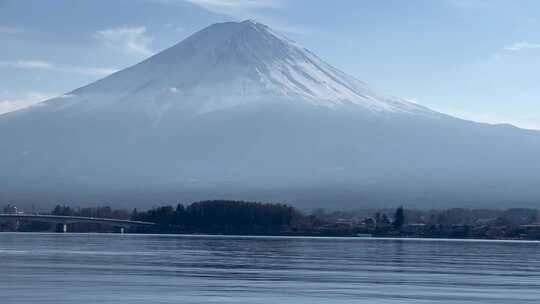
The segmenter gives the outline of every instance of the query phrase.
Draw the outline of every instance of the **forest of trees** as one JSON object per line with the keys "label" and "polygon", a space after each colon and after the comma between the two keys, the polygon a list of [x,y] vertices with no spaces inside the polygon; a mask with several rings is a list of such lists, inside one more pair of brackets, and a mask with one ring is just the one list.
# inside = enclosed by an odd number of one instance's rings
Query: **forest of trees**
{"label": "forest of trees", "polygon": [[133,211],[131,220],[154,222],[159,224],[152,228],[155,232],[184,233],[207,233],[230,234],[276,234],[291,233],[300,228],[305,221],[304,216],[293,207],[281,204],[274,204],[238,201],[215,200],[198,202],[193,203],[186,206],[179,204],[175,206],[165,206],[154,208],[144,212]]}
{"label": "forest of trees", "polygon": [[[156,223],[156,226],[135,228],[130,232],[147,233],[227,234],[260,235],[308,235],[331,236],[352,236],[359,232],[359,228],[338,223],[322,214],[315,213],[307,215],[288,205],[240,201],[214,200],[197,202],[186,205],[180,204],[159,206],[141,212],[135,209],[130,212],[123,209],[113,209],[108,206],[80,208],[75,208],[65,205],[58,205],[49,213],[53,215],[126,219]],[[404,213],[403,208],[399,207],[394,216],[397,221],[383,213],[375,213],[376,232],[386,233],[394,227],[400,229],[404,222]],[[69,231],[78,232],[108,232],[113,231],[113,227],[104,225],[82,224],[72,224]],[[35,226],[23,226],[22,228]]]}
{"label": "forest of trees", "polygon": [[[113,209],[108,206],[96,207],[74,208],[64,205],[58,205],[51,211],[51,215],[66,216],[75,216],[86,217],[103,218],[120,219],[125,220],[130,219],[130,213],[124,209]],[[70,231],[77,232],[114,232],[115,228],[109,225],[88,223],[74,223],[70,225]]]}
{"label": "forest of trees", "polygon": [[123,209],[113,209],[109,206],[97,207],[73,208],[69,206],[61,205],[57,205],[51,212],[52,215],[67,216],[95,217],[96,218],[106,218],[123,219],[125,220],[130,218],[130,214],[127,210]]}

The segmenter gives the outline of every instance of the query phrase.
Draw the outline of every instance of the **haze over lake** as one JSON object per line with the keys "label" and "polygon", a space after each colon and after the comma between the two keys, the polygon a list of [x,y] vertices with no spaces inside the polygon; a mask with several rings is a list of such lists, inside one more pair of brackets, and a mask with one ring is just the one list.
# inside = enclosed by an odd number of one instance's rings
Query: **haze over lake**
{"label": "haze over lake", "polygon": [[540,263],[537,258],[540,251],[539,242],[421,240],[260,237],[125,235],[91,234],[6,234],[0,234],[0,303],[86,303],[381,303],[533,303],[540,298]]}

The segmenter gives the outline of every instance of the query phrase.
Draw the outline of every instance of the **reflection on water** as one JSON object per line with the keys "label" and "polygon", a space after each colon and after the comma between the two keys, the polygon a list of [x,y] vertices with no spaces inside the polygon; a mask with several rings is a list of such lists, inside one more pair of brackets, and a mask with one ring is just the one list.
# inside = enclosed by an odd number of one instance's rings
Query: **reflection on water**
{"label": "reflection on water", "polygon": [[0,234],[0,303],[210,303],[537,303],[540,299],[540,243],[471,241],[381,240],[376,239],[232,237],[186,236],[41,234]]}

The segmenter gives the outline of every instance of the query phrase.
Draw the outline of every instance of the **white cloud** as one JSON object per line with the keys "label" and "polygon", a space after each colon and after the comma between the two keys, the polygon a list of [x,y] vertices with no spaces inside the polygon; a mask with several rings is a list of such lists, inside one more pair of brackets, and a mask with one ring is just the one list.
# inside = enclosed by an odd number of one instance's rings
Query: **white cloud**
{"label": "white cloud", "polygon": [[489,1],[485,0],[448,0],[448,4],[449,3],[454,6],[463,9],[484,9],[488,7],[493,4]]}
{"label": "white cloud", "polygon": [[315,33],[315,32],[319,33],[323,33],[320,31],[316,31],[310,28],[299,26],[284,24],[278,22],[272,21],[268,23],[272,24],[272,28],[282,32],[295,34],[306,35],[311,35]]}
{"label": "white cloud", "polygon": [[64,94],[60,96],[57,98],[64,99],[65,99],[77,97],[77,95],[75,94]]}
{"label": "white cloud", "polygon": [[503,48],[499,51],[492,54],[491,54],[490,58],[494,61],[499,61],[505,58],[507,55],[521,51],[530,50],[540,50],[540,43],[518,42],[507,46]]}
{"label": "white cloud", "polygon": [[6,113],[10,112],[31,106],[43,101],[51,98],[57,95],[55,94],[50,94],[38,92],[29,92],[25,94],[16,98],[12,98],[0,99],[0,115]]}
{"label": "white cloud", "polygon": [[14,27],[4,26],[0,26],[0,34],[18,34],[24,32],[24,30],[20,28]]}
{"label": "white cloud", "polygon": [[518,42],[504,48],[504,50],[509,51],[518,51],[528,49],[540,49],[540,43],[519,42]]}
{"label": "white cloud", "polygon": [[57,70],[63,72],[78,74],[92,76],[106,76],[118,71],[117,69],[105,68],[82,67],[58,67]]}
{"label": "white cloud", "polygon": [[533,113],[525,115],[521,115],[515,119],[515,125],[520,127],[522,128],[540,130],[540,114],[536,113]]}
{"label": "white cloud", "polygon": [[540,130],[540,116],[533,116],[535,115],[525,116],[519,115],[513,116],[509,116],[504,114],[493,112],[470,112],[456,109],[452,108],[445,108],[435,107],[436,110],[449,115],[467,120],[483,123],[494,124],[510,124],[520,128]]}
{"label": "white cloud", "polygon": [[276,8],[281,7],[281,2],[276,0],[186,0],[192,3],[203,7],[209,10],[212,10],[220,13],[224,11],[230,10],[241,9],[249,9],[272,8]]}
{"label": "white cloud", "polygon": [[23,60],[19,61],[15,61],[13,62],[1,61],[0,63],[0,67],[7,67],[23,69],[47,70],[54,69],[54,65],[48,62],[39,60]]}
{"label": "white cloud", "polygon": [[304,35],[313,34],[314,30],[302,26],[287,24],[270,17],[265,13],[270,9],[284,9],[287,5],[287,1],[283,0],[185,0],[198,6],[208,11],[215,13],[222,14],[243,20],[248,19],[254,19],[270,26],[274,29],[282,32],[298,34]]}
{"label": "white cloud", "polygon": [[186,29],[182,26],[178,26],[171,23],[165,24],[165,27],[168,28],[168,29],[178,33],[182,33],[185,32]]}
{"label": "white cloud", "polygon": [[147,28],[143,26],[141,27],[121,27],[102,30],[97,32],[94,36],[100,42],[107,46],[130,54],[146,56],[152,55],[153,53],[149,46],[152,39],[147,36]]}
{"label": "white cloud", "polygon": [[502,55],[499,53],[495,53],[491,54],[491,59],[497,61],[501,60],[502,59]]}
{"label": "white cloud", "polygon": [[0,68],[10,68],[32,70],[37,70],[59,72],[69,73],[82,75],[95,76],[105,76],[115,72],[115,69],[105,68],[84,67],[72,66],[67,66],[57,65],[53,63],[47,61],[37,60],[21,60],[19,61],[0,61]]}

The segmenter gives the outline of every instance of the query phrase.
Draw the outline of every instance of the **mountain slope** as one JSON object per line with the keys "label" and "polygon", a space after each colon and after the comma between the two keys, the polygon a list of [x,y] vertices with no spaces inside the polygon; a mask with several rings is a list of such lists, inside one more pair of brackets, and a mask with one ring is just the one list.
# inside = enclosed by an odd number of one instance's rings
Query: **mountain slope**
{"label": "mountain slope", "polygon": [[438,204],[532,204],[540,199],[540,192],[536,186],[540,181],[540,132],[522,130],[509,126],[493,126],[460,120],[409,102],[373,91],[365,84],[330,66],[315,55],[259,23],[247,21],[216,24],[202,30],[176,45],[134,66],[34,107],[0,116],[0,166],[1,198],[29,203],[37,197],[47,202],[54,200],[103,200],[147,204],[160,200],[231,198],[284,200],[305,206],[356,207],[371,203],[382,204],[409,203],[426,206]]}
{"label": "mountain slope", "polygon": [[353,106],[376,112],[408,112],[434,114],[434,112],[418,105],[395,98],[386,97],[369,89],[365,84],[332,67],[307,50],[273,32],[266,26],[249,20],[240,23],[232,22],[213,25],[195,34],[178,44],[134,66],[46,103],[48,107],[55,103],[57,109],[78,111],[91,110],[112,106],[139,107],[146,110],[148,115],[162,114],[172,108],[192,114],[198,114],[248,103],[273,101],[304,102],[331,108]]}

